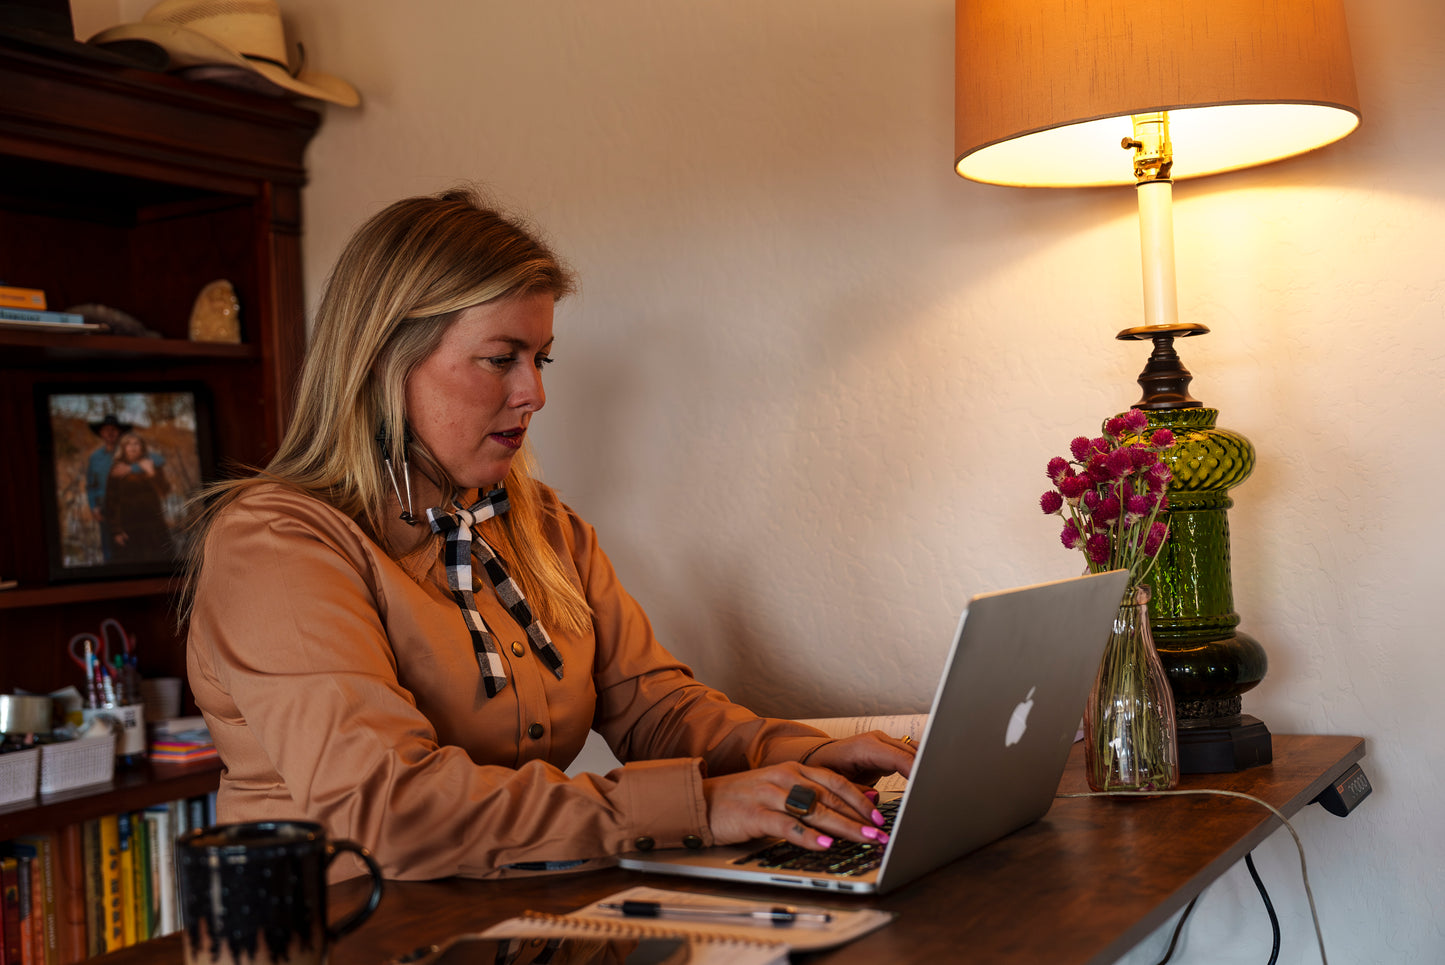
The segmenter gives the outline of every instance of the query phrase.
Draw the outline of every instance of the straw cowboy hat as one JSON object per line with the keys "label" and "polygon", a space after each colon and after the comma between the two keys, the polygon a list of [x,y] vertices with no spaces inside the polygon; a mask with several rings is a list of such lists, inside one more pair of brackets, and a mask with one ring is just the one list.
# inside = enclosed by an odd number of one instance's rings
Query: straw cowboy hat
{"label": "straw cowboy hat", "polygon": [[298,42],[298,62],[293,68],[279,8],[273,0],[162,0],[147,11],[141,22],[113,27],[90,38],[88,44],[125,51],[138,45],[157,45],[169,58],[169,69],[225,82],[213,68],[222,68],[235,79],[260,78],[285,91],[346,106],[359,105],[359,93],[345,80],[304,67],[304,50]]}

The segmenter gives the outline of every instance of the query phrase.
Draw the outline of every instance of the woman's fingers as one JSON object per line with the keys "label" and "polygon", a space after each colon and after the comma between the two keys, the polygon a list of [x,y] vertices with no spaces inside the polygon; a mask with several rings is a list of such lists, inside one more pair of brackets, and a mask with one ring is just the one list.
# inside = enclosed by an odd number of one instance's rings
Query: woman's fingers
{"label": "woman's fingers", "polygon": [[860,842],[885,843],[888,835],[880,829],[884,819],[861,789],[839,775],[825,769],[793,764],[784,764],[703,781],[709,809],[709,824],[718,843],[732,843],[760,836],[777,836],[817,851],[831,846],[837,837]]}

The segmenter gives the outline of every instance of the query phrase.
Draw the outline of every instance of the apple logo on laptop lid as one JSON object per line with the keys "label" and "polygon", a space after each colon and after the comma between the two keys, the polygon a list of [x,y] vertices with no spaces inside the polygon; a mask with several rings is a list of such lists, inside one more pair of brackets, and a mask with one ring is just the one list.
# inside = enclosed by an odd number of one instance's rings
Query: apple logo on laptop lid
{"label": "apple logo on laptop lid", "polygon": [[1005,741],[1005,746],[1011,746],[1018,743],[1022,738],[1027,728],[1027,719],[1034,705],[1033,697],[1037,687],[1031,687],[1024,700],[1017,704],[1013,710],[1006,730]]}

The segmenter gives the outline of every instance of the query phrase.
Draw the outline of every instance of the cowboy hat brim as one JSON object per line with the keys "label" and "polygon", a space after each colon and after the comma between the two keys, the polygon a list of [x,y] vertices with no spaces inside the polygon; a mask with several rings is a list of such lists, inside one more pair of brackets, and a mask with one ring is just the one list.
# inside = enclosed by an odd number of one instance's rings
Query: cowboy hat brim
{"label": "cowboy hat brim", "polygon": [[112,27],[93,36],[86,42],[103,49],[112,46],[122,50],[130,50],[141,44],[150,44],[162,51],[168,60],[168,69],[173,71],[196,67],[217,65],[237,67],[254,72],[279,87],[303,96],[352,107],[360,103],[359,93],[348,82],[331,75],[304,69],[294,76],[281,66],[269,61],[248,57],[198,32],[168,22],[140,22]]}

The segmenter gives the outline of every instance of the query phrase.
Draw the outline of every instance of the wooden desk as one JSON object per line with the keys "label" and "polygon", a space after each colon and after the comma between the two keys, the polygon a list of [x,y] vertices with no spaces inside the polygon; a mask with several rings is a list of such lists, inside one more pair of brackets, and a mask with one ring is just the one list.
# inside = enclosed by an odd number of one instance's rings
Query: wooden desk
{"label": "wooden desk", "polygon": [[[807,958],[809,964],[869,960],[900,964],[956,960],[962,948],[970,960],[994,963],[1111,963],[1183,908],[1186,903],[1282,825],[1272,814],[1252,802],[1213,795],[1139,800],[1059,799],[1042,820],[890,894],[872,898],[808,896],[808,902],[845,908],[873,906],[898,912],[896,922],[843,948]],[[457,933],[479,930],[528,909],[561,913],[636,884],[797,900],[802,892],[762,887],[730,887],[613,869],[581,875],[560,875],[495,882],[455,879],[433,882],[388,882],[380,908],[360,930],[337,943],[332,965],[379,965],[398,955]],[[1255,795],[1291,817],[1364,754],[1364,741],[1358,737],[1274,735],[1274,763],[1234,774],[1187,776],[1180,788],[1219,788]],[[172,936],[107,955],[95,965],[178,965],[183,955],[179,935]],[[1086,791],[1081,747],[1077,744],[1059,791]],[[332,915],[354,905],[365,891],[359,881],[334,886]]]}

